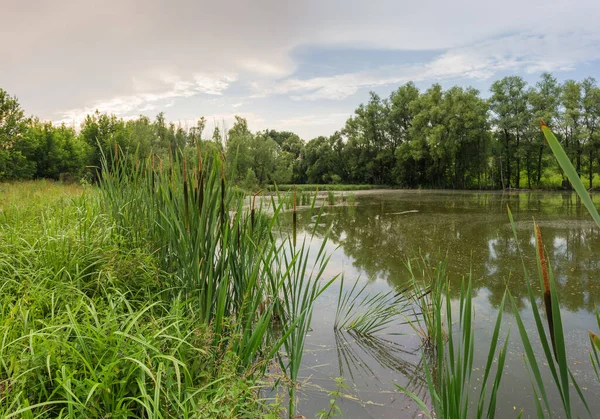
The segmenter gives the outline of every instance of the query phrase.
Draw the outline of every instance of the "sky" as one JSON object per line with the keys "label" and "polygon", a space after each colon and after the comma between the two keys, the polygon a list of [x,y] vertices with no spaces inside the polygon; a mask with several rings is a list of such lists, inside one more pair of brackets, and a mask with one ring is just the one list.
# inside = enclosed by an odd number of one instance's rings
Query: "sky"
{"label": "sky", "polygon": [[412,80],[423,91],[432,84],[474,86],[486,97],[493,80],[509,75],[520,75],[533,86],[543,71],[550,71],[560,80],[593,77],[600,81],[600,0],[418,0],[301,0],[223,0],[215,1],[103,0],[0,0],[0,87],[17,96],[25,111],[42,119],[78,126],[86,115],[97,110],[127,118],[164,112],[166,119],[190,128],[201,115],[209,121],[205,136],[210,136],[213,124],[230,127],[235,114],[246,118],[251,130],[275,129],[295,132],[306,140],[338,131],[359,104],[367,101],[371,90],[385,97],[404,83]]}

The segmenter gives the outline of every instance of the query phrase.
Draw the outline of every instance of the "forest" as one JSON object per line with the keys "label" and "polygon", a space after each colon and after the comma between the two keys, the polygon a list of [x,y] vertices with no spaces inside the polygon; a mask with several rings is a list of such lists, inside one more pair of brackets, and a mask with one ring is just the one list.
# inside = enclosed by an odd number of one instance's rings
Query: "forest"
{"label": "forest", "polygon": [[445,90],[438,83],[421,92],[412,81],[401,86],[385,99],[372,92],[367,103],[358,106],[342,128],[330,136],[322,136],[306,141],[292,132],[269,130],[252,132],[245,118],[237,117],[230,129],[224,123],[207,133],[205,118],[200,118],[194,127],[168,122],[162,112],[153,120],[145,116],[130,120],[98,112],[87,116],[81,126],[56,125],[25,114],[16,97],[0,88],[0,180],[47,178],[81,182],[95,182],[103,155],[113,155],[115,145],[127,154],[144,158],[155,155],[158,164],[167,164],[172,152],[180,152],[192,161],[195,157],[197,141],[204,152],[215,151],[224,155],[228,173],[239,186],[251,191],[268,184],[364,184],[411,188],[485,189],[530,188],[563,188],[570,187],[547,147],[539,126],[540,118],[554,131],[586,186],[591,188],[600,184],[600,88],[593,78],[560,82],[549,73],[544,73],[533,87],[519,76],[508,76],[493,82],[486,98],[475,88],[455,86]]}

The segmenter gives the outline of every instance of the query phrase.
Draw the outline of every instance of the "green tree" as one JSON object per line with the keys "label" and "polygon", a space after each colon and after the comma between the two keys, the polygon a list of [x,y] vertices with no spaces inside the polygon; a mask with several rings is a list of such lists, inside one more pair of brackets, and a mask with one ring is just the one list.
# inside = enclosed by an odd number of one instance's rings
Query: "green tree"
{"label": "green tree", "polygon": [[537,149],[537,169],[536,167],[537,184],[540,184],[543,171],[543,159],[546,146],[545,140],[543,134],[539,128],[539,119],[543,120],[553,130],[557,123],[558,117],[558,110],[560,98],[560,86],[555,78],[550,73],[543,73],[539,81],[536,83],[535,88],[530,89],[528,93],[528,97],[531,109],[532,117],[531,131],[533,131],[534,145]]}
{"label": "green tree", "polygon": [[589,186],[590,190],[593,186],[594,164],[597,154],[596,152],[600,143],[600,134],[599,130],[600,124],[600,89],[596,84],[596,80],[592,78],[586,78],[582,83],[582,89],[583,93],[582,102],[582,109],[583,113],[582,117],[585,142],[585,147],[588,153],[588,166]]}
{"label": "green tree", "polygon": [[0,88],[0,179],[8,179],[29,178],[33,176],[35,172],[35,164],[27,162],[26,158],[19,149],[19,143],[24,140],[23,136],[26,120],[16,96],[11,96],[4,90]]}
{"label": "green tree", "polygon": [[515,76],[510,76],[494,82],[491,87],[490,109],[493,116],[492,122],[498,134],[503,140],[505,160],[506,186],[511,187],[511,162],[515,163],[516,169],[514,182],[515,188],[520,188],[521,162],[521,158],[522,150],[520,149],[522,137],[526,132],[530,123],[530,113],[528,112],[527,101],[526,83],[521,77]]}
{"label": "green tree", "polygon": [[564,142],[567,153],[569,154],[576,168],[577,172],[581,177],[581,159],[583,152],[583,120],[581,84],[573,80],[568,80],[563,83],[561,91],[562,119],[562,126],[564,134]]}

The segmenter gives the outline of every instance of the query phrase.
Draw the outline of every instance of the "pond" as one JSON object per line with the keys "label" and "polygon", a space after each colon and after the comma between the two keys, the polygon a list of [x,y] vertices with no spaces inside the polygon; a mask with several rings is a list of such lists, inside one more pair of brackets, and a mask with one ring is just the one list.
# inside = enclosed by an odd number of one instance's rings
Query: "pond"
{"label": "pond", "polygon": [[[311,246],[320,247],[324,234],[330,229],[327,251],[332,256],[326,272],[327,279],[341,272],[350,285],[358,278],[372,292],[400,289],[409,279],[405,264],[409,258],[425,257],[434,262],[446,255],[452,288],[457,294],[461,279],[472,271],[475,314],[475,352],[473,384],[482,377],[496,314],[506,286],[518,302],[527,328],[533,331],[534,325],[528,301],[522,266],[507,215],[507,205],[511,207],[528,271],[537,279],[533,217],[540,226],[549,259],[557,281],[570,365],[594,413],[600,409],[600,387],[589,362],[588,329],[597,331],[594,315],[595,308],[600,302],[600,239],[600,232],[575,194],[555,192],[483,193],[447,191],[388,191],[359,192],[354,206],[326,206]],[[426,397],[425,366],[421,360],[420,341],[409,327],[399,323],[370,338],[360,338],[346,331],[333,332],[339,285],[335,284],[322,295],[314,310],[311,333],[307,339],[301,376],[306,380],[299,393],[299,413],[309,418],[328,405],[327,391],[336,387],[333,378],[343,376],[349,388],[339,403],[345,418],[412,418],[419,414],[415,404],[397,390],[394,384],[405,386],[418,395]],[[524,417],[535,417],[533,393],[524,363],[522,347],[513,315],[505,308],[502,334],[510,333],[509,346],[497,410],[497,417],[515,417],[522,408]],[[317,219],[304,210],[298,210],[298,230],[308,235]],[[544,365],[541,347],[536,345],[546,382],[550,384],[549,373]],[[571,396],[577,406],[581,405],[573,388]],[[559,402],[555,405],[557,416],[563,417]],[[558,401],[558,395],[551,391],[548,398]],[[582,407],[575,410],[578,415],[587,416]]]}

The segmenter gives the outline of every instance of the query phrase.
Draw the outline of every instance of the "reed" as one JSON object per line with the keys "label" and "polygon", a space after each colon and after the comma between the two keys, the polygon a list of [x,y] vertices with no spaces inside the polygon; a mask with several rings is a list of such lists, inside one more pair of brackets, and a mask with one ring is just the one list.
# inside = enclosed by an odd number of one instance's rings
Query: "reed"
{"label": "reed", "polygon": [[[435,350],[438,341],[436,324],[437,316],[443,312],[444,291],[444,286],[448,281],[446,270],[447,266],[447,260],[440,258],[439,262],[433,267],[426,258],[422,257],[413,260],[407,259],[406,266],[410,279],[410,287],[404,292],[411,305],[410,316],[405,316],[408,322],[420,338],[423,346],[427,350]],[[445,335],[446,327],[442,324],[441,333]]]}
{"label": "reed", "polygon": [[[493,332],[492,340],[489,349],[483,379],[478,385],[479,390],[474,404],[468,397],[473,386],[472,379],[473,363],[475,347],[475,337],[473,324],[472,281],[470,275],[468,280],[462,280],[459,301],[458,333],[453,330],[452,305],[450,298],[445,298],[443,303],[440,301],[433,306],[438,310],[433,317],[433,322],[436,350],[433,359],[423,356],[428,387],[432,406],[430,410],[424,400],[405,387],[396,386],[417,403],[427,417],[460,419],[474,416],[491,418],[495,417],[498,390],[501,382],[508,344],[508,334],[506,337],[503,346],[497,351],[499,337],[506,294],[504,296],[500,305]],[[492,377],[492,366],[497,358],[496,374]],[[449,293],[449,285],[447,281],[444,285],[445,294]],[[488,389],[488,381],[493,377],[492,389]],[[445,321],[447,325],[447,336],[443,333]],[[442,298],[442,294],[435,294],[437,298]]]}
{"label": "reed", "polygon": [[[170,153],[168,171],[153,157],[143,160],[117,150],[119,157],[104,157],[97,189],[72,205],[58,204],[21,227],[24,214],[2,208],[0,222],[8,225],[0,230],[0,413],[1,417],[104,417],[108,414],[141,417],[263,417],[272,411],[258,399],[258,380],[264,376],[269,360],[279,359],[295,388],[314,302],[334,278],[322,281],[328,258],[323,244],[315,258],[307,236],[298,248],[288,236],[281,236],[278,218],[283,204],[273,201],[270,209],[244,207],[244,198],[227,181],[222,157],[202,155],[198,147],[197,167],[190,166],[181,153]],[[23,228],[38,225],[48,230],[22,236]],[[291,398],[288,415],[295,416],[295,400]],[[58,224],[64,230],[52,231]]]}
{"label": "reed", "polygon": [[344,283],[343,275],[341,279],[334,325],[334,331],[345,329],[352,331],[360,335],[372,335],[382,331],[395,321],[401,320],[410,309],[405,293],[392,290],[385,293],[370,293],[366,291],[369,284],[367,281],[360,287],[360,277],[356,280],[350,289],[346,289]]}
{"label": "reed", "polygon": [[349,205],[355,205],[356,201],[356,195],[353,193],[348,193],[346,199],[346,203]]}
{"label": "reed", "polygon": [[[597,334],[590,330],[589,330],[588,334],[589,334],[591,350],[590,353],[590,360],[594,370],[595,374],[600,382],[600,338]],[[599,331],[600,329],[600,312],[597,308],[596,313],[596,318]]]}
{"label": "reed", "polygon": [[329,190],[327,193],[327,201],[329,205],[335,205],[336,201],[336,196],[334,191],[333,190]]}
{"label": "reed", "polygon": [[[203,322],[203,313],[193,301],[166,287],[169,275],[158,267],[159,261],[152,249],[124,240],[111,215],[100,211],[102,194],[95,189],[43,188],[49,191],[39,201],[21,202],[19,206],[3,203],[0,217],[0,416],[4,418],[63,417],[77,418],[126,417],[252,417],[273,416],[257,397],[255,367],[241,368],[242,363],[230,343],[233,339],[225,334],[216,339],[211,325]],[[28,189],[29,185],[18,185],[14,188]]]}

